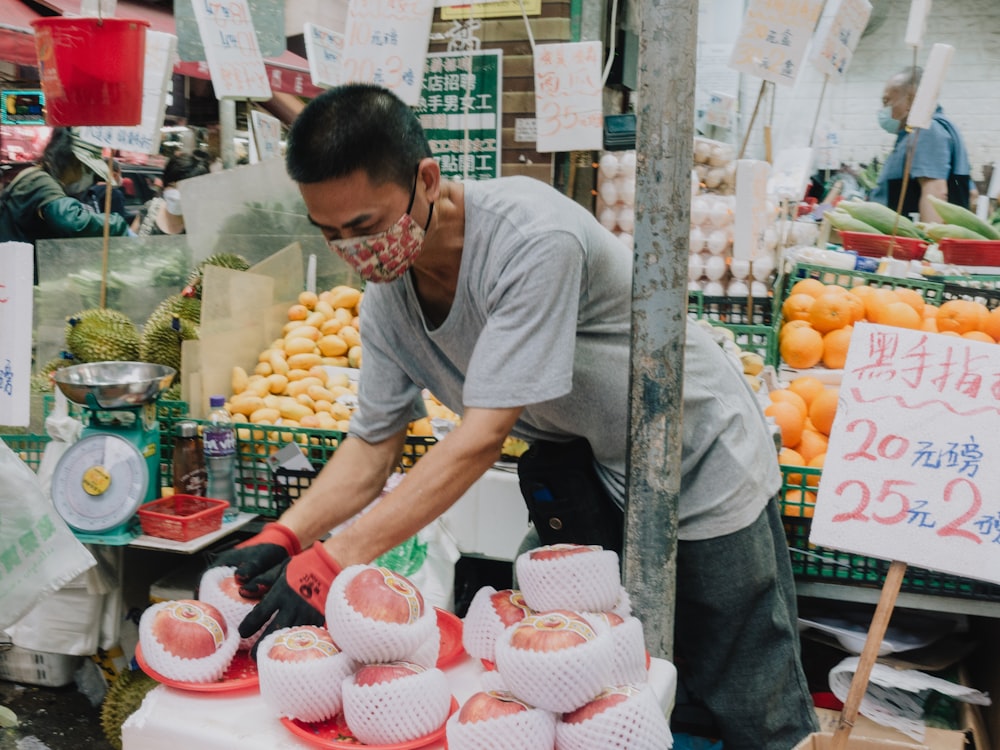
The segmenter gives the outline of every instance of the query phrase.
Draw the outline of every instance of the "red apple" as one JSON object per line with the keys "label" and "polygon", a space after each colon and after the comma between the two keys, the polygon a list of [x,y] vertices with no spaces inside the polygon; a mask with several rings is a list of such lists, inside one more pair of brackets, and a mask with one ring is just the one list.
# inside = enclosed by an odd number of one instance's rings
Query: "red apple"
{"label": "red apple", "polygon": [[423,597],[417,589],[407,578],[384,567],[369,567],[360,572],[345,586],[344,595],[348,603],[354,610],[371,619],[392,623],[407,624],[413,623],[423,615],[424,609]]}
{"label": "red apple", "polygon": [[187,658],[201,658],[214,654],[225,642],[228,632],[224,617],[214,606],[198,600],[176,600],[164,604],[156,613],[151,626],[152,636],[163,646],[166,651],[176,656]]}
{"label": "red apple", "polygon": [[355,684],[361,686],[368,686],[405,678],[426,671],[422,666],[406,661],[393,662],[364,665],[355,672],[354,679]]}
{"label": "red apple", "polygon": [[268,657],[276,661],[289,662],[305,661],[324,658],[340,653],[328,631],[323,628],[305,625],[295,627],[283,633],[276,635],[268,652]]}
{"label": "red apple", "polygon": [[494,610],[505,627],[512,625],[522,620],[526,616],[534,613],[527,605],[520,591],[508,589],[496,592],[489,597]]}
{"label": "red apple", "polygon": [[601,713],[606,710],[627,700],[639,692],[638,688],[628,685],[607,688],[594,699],[573,711],[563,715],[562,722],[569,724],[581,723]]}
{"label": "red apple", "polygon": [[510,645],[514,648],[537,651],[555,651],[575,646],[594,639],[596,634],[592,627],[582,616],[567,610],[555,610],[527,616],[514,626],[510,638]]}
{"label": "red apple", "polygon": [[240,585],[233,574],[220,580],[218,585],[221,592],[236,602],[256,605],[258,600],[249,599],[243,596],[240,592]]}
{"label": "red apple", "polygon": [[530,710],[530,706],[521,701],[508,691],[489,690],[475,693],[464,703],[459,713],[457,721],[463,724],[477,722]]}
{"label": "red apple", "polygon": [[573,555],[597,551],[602,551],[602,547],[595,545],[558,544],[539,547],[534,549],[529,552],[529,559],[538,560],[545,560],[561,558]]}
{"label": "red apple", "polygon": [[611,611],[607,611],[605,612],[601,612],[595,613],[595,616],[604,620],[609,626],[614,627],[623,623],[624,619],[616,613]]}

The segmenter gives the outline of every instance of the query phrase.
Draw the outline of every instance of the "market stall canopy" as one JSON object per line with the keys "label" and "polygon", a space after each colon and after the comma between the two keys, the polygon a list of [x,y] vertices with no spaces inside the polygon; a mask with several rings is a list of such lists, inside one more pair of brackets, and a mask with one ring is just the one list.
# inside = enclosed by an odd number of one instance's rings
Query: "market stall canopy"
{"label": "market stall canopy", "polygon": [[[0,0],[2,10],[0,26],[0,59],[26,65],[37,65],[30,22],[40,16],[21,0]],[[291,51],[286,51],[279,56],[264,59],[271,90],[311,98],[323,91],[312,84],[307,60]],[[174,18],[170,11],[154,5],[134,0],[118,0],[116,16],[124,18],[135,18],[148,21],[150,30],[176,34]],[[207,80],[211,78],[207,63],[193,62],[180,62],[174,66],[174,72],[187,76]],[[81,0],[38,0],[39,4],[46,6],[63,15],[80,15]],[[26,36],[28,56],[23,60],[6,56],[7,38],[15,39],[21,36]],[[19,27],[23,24],[26,33],[6,33],[8,25]]]}
{"label": "market stall canopy", "polygon": [[19,0],[0,0],[0,61],[27,66],[37,66],[34,33],[30,23],[42,16],[31,7]]}

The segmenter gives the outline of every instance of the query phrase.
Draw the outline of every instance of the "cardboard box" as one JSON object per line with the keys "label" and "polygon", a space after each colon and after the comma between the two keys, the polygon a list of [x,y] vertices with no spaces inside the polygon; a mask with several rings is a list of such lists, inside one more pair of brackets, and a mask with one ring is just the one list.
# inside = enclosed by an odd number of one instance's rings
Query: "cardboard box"
{"label": "cardboard box", "polygon": [[[967,750],[965,733],[961,731],[928,728],[922,743],[912,739],[896,730],[879,724],[859,714],[851,734],[851,741],[848,746],[852,750],[867,750],[871,748],[896,748],[910,750]],[[805,742],[812,738],[816,744],[800,744],[795,750],[820,750],[828,746],[828,742],[839,722],[840,712],[827,709],[816,708],[816,712],[819,720],[821,733],[811,735]],[[853,744],[856,739],[860,742],[875,744]]]}
{"label": "cardboard box", "polygon": [[[883,739],[874,739],[857,736],[855,730],[848,741],[846,750],[929,750],[928,746],[901,743]],[[829,733],[815,733],[810,735],[797,745],[793,750],[827,750],[832,747],[833,734]]]}

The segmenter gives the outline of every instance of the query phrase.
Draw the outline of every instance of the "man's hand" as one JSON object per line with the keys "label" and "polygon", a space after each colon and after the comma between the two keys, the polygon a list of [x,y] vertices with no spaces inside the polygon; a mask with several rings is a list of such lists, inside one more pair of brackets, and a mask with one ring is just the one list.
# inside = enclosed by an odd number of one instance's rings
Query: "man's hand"
{"label": "man's hand", "polygon": [[[265,525],[260,533],[233,548],[217,555],[211,562],[211,567],[235,567],[235,577],[238,583],[242,584],[259,577],[301,551],[299,540],[289,528],[278,522],[273,522]],[[260,590],[247,586],[243,595],[253,598],[258,598],[266,593],[266,589]]]}
{"label": "man's hand", "polygon": [[[239,627],[240,636],[247,639],[266,626],[261,638],[277,629],[299,625],[322,625],[325,620],[325,606],[328,593],[333,580],[341,572],[341,567],[326,551],[321,542],[316,542],[311,548],[292,557],[283,563],[248,581],[241,589],[241,594],[245,589],[266,592],[260,603],[244,618]],[[256,658],[257,643],[252,650],[252,656]]]}

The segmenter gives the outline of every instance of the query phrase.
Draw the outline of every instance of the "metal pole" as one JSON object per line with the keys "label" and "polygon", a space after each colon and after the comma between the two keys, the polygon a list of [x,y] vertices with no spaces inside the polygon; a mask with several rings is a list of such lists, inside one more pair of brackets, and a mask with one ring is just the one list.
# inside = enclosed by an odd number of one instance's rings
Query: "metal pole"
{"label": "metal pole", "polygon": [[236,167],[235,141],[234,143],[236,128],[236,102],[232,99],[220,99],[219,104],[220,134],[220,155],[225,169]]}
{"label": "metal pole", "polygon": [[653,656],[672,659],[676,572],[676,550],[682,428],[681,415],[687,291],[687,258],[689,245],[698,0],[644,0],[640,8],[639,71],[635,244],[633,276],[629,450],[624,577],[634,610],[643,622],[647,647]]}

